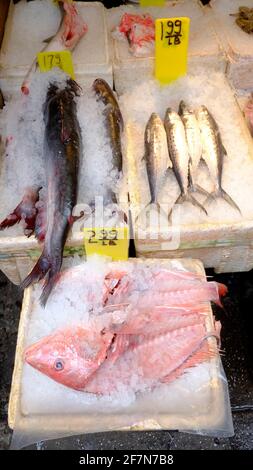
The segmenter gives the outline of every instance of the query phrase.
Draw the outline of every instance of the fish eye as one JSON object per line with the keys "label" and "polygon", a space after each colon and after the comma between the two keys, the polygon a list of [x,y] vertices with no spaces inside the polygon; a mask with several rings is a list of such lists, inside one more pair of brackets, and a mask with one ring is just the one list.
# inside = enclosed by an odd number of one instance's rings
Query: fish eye
{"label": "fish eye", "polygon": [[64,369],[64,364],[62,360],[61,359],[57,359],[54,364],[54,366],[55,370],[60,371]]}

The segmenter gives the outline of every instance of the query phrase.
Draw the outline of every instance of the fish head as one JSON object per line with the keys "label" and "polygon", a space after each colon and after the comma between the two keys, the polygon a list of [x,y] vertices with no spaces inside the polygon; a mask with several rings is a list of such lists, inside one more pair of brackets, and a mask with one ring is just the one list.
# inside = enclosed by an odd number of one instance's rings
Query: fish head
{"label": "fish head", "polygon": [[107,350],[111,343],[113,335],[109,333],[105,333],[94,330],[86,330],[82,328],[73,328],[60,331],[43,338],[26,349],[24,359],[31,366],[52,379],[68,387],[78,390],[82,390],[90,377],[105,359]]}
{"label": "fish head", "polygon": [[100,78],[94,80],[92,87],[96,94],[98,94],[102,96],[102,97],[106,97],[108,95],[109,91],[109,87],[106,81]]}
{"label": "fish head", "polygon": [[207,107],[203,105],[202,105],[197,109],[196,114],[197,118],[200,119],[204,117],[207,117],[209,114]]}
{"label": "fish head", "polygon": [[156,125],[154,126],[163,126],[163,123],[160,117],[157,113],[152,113],[149,119],[148,124],[148,125],[152,126]]}
{"label": "fish head", "polygon": [[165,124],[171,127],[178,124],[178,122],[182,122],[181,119],[181,118],[178,113],[172,110],[172,108],[168,108],[165,115]]}

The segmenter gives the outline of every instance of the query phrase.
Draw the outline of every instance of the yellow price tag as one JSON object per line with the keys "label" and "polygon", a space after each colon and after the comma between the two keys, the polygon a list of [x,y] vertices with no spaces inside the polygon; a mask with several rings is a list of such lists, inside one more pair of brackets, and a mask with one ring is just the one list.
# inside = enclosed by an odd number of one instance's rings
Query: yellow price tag
{"label": "yellow price tag", "polygon": [[155,76],[162,84],[167,84],[181,76],[186,74],[187,68],[187,59],[188,45],[190,21],[189,17],[178,17],[176,18],[157,19],[155,22]]}
{"label": "yellow price tag", "polygon": [[61,51],[51,51],[41,52],[37,54],[37,59],[39,66],[41,72],[46,72],[50,70],[54,67],[58,67],[62,69],[66,73],[71,76],[71,78],[75,79],[71,52],[67,50]]}
{"label": "yellow price tag", "polygon": [[165,1],[167,0],[140,0],[140,6],[142,7],[155,6],[160,7],[165,5]]}
{"label": "yellow price tag", "polygon": [[[62,0],[52,0],[54,4],[59,4],[57,3],[64,1]],[[68,2],[66,3],[73,3],[73,0],[64,0]]]}
{"label": "yellow price tag", "polygon": [[97,254],[110,257],[113,261],[122,260],[128,260],[128,254],[129,242],[128,225],[123,227],[101,228],[84,228],[84,243],[86,254],[87,256]]}

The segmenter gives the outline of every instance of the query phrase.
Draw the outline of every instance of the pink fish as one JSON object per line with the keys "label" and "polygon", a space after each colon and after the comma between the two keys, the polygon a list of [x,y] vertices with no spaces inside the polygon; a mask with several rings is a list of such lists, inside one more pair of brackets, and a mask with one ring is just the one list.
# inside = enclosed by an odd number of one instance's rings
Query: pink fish
{"label": "pink fish", "polygon": [[114,325],[112,319],[112,324],[109,326],[110,330],[120,335],[154,335],[152,336],[158,335],[180,328],[198,323],[204,323],[208,312],[208,307],[201,306],[198,310],[194,308],[190,309],[180,307],[160,306],[156,306],[152,308],[142,308],[138,309],[133,307],[125,311],[125,319],[121,324],[119,321]]}
{"label": "pink fish", "polygon": [[128,292],[126,288],[123,280],[119,288],[114,291],[112,295],[109,295],[107,305],[133,304],[138,309],[142,307],[147,308],[151,308],[155,306],[179,306],[184,307],[197,305],[201,302],[214,302],[219,305],[221,305],[220,296],[226,295],[227,289],[224,285],[213,281],[209,282],[204,281],[197,283],[187,283],[179,284],[179,288],[174,287],[172,290],[169,285],[167,291],[164,290],[160,291],[159,284],[151,290],[148,286],[145,290],[140,291],[138,290]]}
{"label": "pink fish", "polygon": [[[205,325],[197,324],[169,332],[161,336],[157,336],[130,349],[124,354],[114,363],[111,361],[105,361],[85,386],[84,391],[96,394],[110,394],[121,390],[125,387],[131,387],[136,392],[143,391],[153,387],[164,380],[168,381],[169,376],[180,370],[180,375],[184,372],[187,366],[187,362],[192,358],[192,366],[207,360],[209,358],[213,357],[214,352],[210,350],[210,353],[203,352],[203,355],[193,356],[200,350],[207,339]],[[216,331],[212,335],[217,336]]]}
{"label": "pink fish", "polygon": [[107,351],[113,339],[113,334],[109,332],[98,331],[97,329],[89,330],[79,327],[72,327],[55,333],[42,339],[33,345],[27,348],[25,352],[25,361],[36,369],[48,376],[52,379],[68,387],[79,390],[84,388],[87,381],[96,371],[106,358]]}
{"label": "pink fish", "polygon": [[153,52],[154,47],[155,33],[155,26],[153,18],[148,14],[139,15],[126,13],[122,17],[119,26],[116,28],[116,34],[114,33],[115,38],[117,33],[126,37],[130,47],[130,51],[136,56],[144,56],[149,54]]}

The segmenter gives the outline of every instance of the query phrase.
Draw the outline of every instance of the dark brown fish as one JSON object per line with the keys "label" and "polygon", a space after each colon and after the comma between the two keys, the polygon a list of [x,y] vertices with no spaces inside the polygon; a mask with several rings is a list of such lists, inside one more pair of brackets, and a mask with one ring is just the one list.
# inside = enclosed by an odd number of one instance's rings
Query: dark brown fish
{"label": "dark brown fish", "polygon": [[79,124],[77,119],[75,98],[78,93],[78,85],[72,80],[68,80],[65,88],[61,89],[55,84],[50,84],[47,95],[44,112],[45,124],[44,154],[46,170],[47,184],[46,205],[47,219],[44,249],[39,259],[31,272],[20,286],[24,288],[45,277],[45,282],[40,300],[44,306],[56,281],[61,267],[64,246],[70,225],[73,221],[72,211],[76,203],[77,195],[77,181],[79,161],[81,149],[81,136]]}
{"label": "dark brown fish", "polygon": [[[93,84],[93,88],[96,94],[98,99],[104,103],[105,107],[104,111],[107,133],[112,151],[112,161],[113,169],[122,172],[122,158],[121,137],[121,133],[123,130],[123,120],[121,112],[116,98],[112,90],[108,84],[105,80],[99,78],[95,80]],[[110,190],[110,195],[111,202],[117,202],[115,194]]]}

